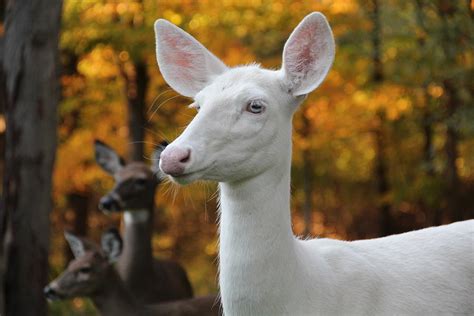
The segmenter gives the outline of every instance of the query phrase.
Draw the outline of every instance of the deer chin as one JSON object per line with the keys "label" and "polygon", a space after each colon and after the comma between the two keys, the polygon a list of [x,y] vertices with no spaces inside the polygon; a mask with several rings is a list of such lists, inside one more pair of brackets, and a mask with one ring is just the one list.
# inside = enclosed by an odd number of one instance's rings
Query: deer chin
{"label": "deer chin", "polygon": [[173,182],[180,185],[186,185],[190,184],[195,181],[202,180],[204,179],[199,175],[199,172],[189,172],[191,173],[186,173],[178,176],[174,175],[175,176],[169,175],[168,174],[169,179]]}
{"label": "deer chin", "polygon": [[198,171],[200,172],[195,172],[183,174],[184,175],[176,176],[168,175],[169,179],[173,182],[179,185],[187,185],[197,181],[208,181],[221,183],[222,182],[234,182],[241,181],[243,177],[232,178],[226,177],[222,175],[212,174],[208,174],[203,171]]}
{"label": "deer chin", "polygon": [[59,301],[64,299],[67,298],[61,295],[55,294],[56,295],[51,295],[45,298],[50,302]]}
{"label": "deer chin", "polygon": [[186,170],[183,174],[180,175],[166,174],[172,182],[181,185],[187,185],[197,181],[205,180],[209,180],[216,181],[216,179],[207,173],[211,172],[211,174],[216,162],[213,162],[208,164],[204,167],[196,168],[196,166],[190,170]]}
{"label": "deer chin", "polygon": [[53,301],[63,300],[63,299],[67,298],[67,296],[62,294],[55,290],[54,290],[49,285],[45,287],[43,291],[44,293],[44,295],[48,301],[52,302]]}

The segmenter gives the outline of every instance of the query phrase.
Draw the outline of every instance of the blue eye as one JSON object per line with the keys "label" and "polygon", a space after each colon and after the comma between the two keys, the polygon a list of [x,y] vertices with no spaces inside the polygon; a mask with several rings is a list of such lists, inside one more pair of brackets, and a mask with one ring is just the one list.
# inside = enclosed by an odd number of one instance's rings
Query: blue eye
{"label": "blue eye", "polygon": [[260,114],[264,112],[265,108],[261,101],[251,101],[247,104],[246,111],[249,112],[250,112],[254,114]]}

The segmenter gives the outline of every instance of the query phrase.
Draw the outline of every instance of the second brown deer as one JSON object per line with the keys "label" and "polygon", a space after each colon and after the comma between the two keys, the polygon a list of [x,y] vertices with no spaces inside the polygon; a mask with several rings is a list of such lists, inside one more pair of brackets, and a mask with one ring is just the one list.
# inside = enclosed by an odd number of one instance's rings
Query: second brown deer
{"label": "second brown deer", "polygon": [[[155,175],[152,169],[143,162],[132,162],[126,163],[112,148],[100,141],[95,141],[95,154],[97,163],[115,179],[115,187],[100,199],[99,208],[106,212],[124,212],[124,252],[118,261],[118,271],[126,286],[140,302],[151,303],[169,301],[193,297],[193,291],[185,271],[178,263],[168,260],[153,259],[152,242],[152,229],[154,210],[154,199],[155,191],[159,184],[159,179]],[[154,159],[158,159],[166,144],[162,143],[153,153]]]}
{"label": "second brown deer", "polygon": [[220,312],[220,306],[214,295],[207,296],[171,302],[148,305],[140,304],[122,281],[113,264],[121,255],[122,247],[122,240],[117,230],[111,229],[103,234],[101,246],[87,239],[68,233],[64,234],[70,246],[75,258],[61,275],[44,288],[44,295],[51,300],[67,299],[77,297],[90,297],[101,315],[106,316],[207,316],[217,316]]}

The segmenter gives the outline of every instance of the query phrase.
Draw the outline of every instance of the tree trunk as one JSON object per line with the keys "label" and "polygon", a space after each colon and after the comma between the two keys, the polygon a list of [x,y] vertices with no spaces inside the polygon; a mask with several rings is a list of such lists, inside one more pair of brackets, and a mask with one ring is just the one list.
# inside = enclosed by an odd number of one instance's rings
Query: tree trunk
{"label": "tree trunk", "polygon": [[127,100],[128,111],[129,137],[130,141],[129,156],[131,160],[138,161],[142,161],[144,158],[144,141],[146,124],[145,111],[146,93],[148,86],[149,79],[145,62],[140,60],[140,61],[134,63],[134,73],[128,74],[122,71],[123,76],[125,80],[125,85]]}
{"label": "tree trunk", "polygon": [[[375,155],[374,176],[376,184],[376,189],[378,197],[378,206],[380,217],[380,235],[384,236],[394,233],[393,224],[393,218],[391,214],[391,206],[387,199],[387,196],[390,190],[386,160],[385,149],[386,144],[384,128],[385,124],[385,114],[382,108],[377,114],[377,124],[373,132],[375,149],[376,157]],[[380,6],[378,0],[371,0],[369,7],[370,13],[370,17],[372,21],[372,34],[371,38],[372,46],[372,59],[373,69],[371,79],[373,85],[378,86],[384,82],[384,73],[382,59],[382,45],[381,40],[382,32],[380,14]]]}
{"label": "tree trunk", "polygon": [[[4,250],[4,236],[6,236],[6,224],[5,208],[3,204],[3,182],[0,191],[0,315],[5,315],[5,286],[6,264],[6,258]],[[5,75],[3,70],[4,40],[3,35],[0,38],[0,115],[4,116],[6,104]],[[0,0],[0,22],[2,26],[4,24],[5,2],[4,0]],[[5,153],[5,131],[0,131],[0,140],[1,144],[0,153]],[[4,155],[2,154],[0,158],[1,165],[0,176],[2,180],[4,176]]]}
{"label": "tree trunk", "polygon": [[447,114],[446,121],[446,139],[444,148],[446,156],[446,162],[445,177],[447,185],[446,195],[447,199],[447,212],[449,215],[451,221],[459,221],[463,219],[463,215],[461,210],[459,201],[460,197],[460,182],[458,170],[456,162],[459,156],[458,148],[459,136],[456,124],[453,120],[453,118],[459,105],[459,100],[457,100],[455,85],[449,80],[447,78],[444,82],[445,93],[447,98],[446,103],[446,110]]}
{"label": "tree trunk", "polygon": [[384,79],[383,65],[381,60],[382,52],[381,34],[382,32],[380,18],[380,6],[378,0],[371,0],[370,9],[370,14],[372,22],[372,38],[371,38],[373,50],[372,53],[372,60],[373,66],[372,79],[373,83],[382,83]]}
{"label": "tree trunk", "polygon": [[[422,102],[422,116],[421,120],[424,142],[422,155],[423,163],[422,163],[425,174],[431,181],[434,181],[436,175],[434,165],[434,152],[435,152],[433,139],[434,137],[434,128],[433,130],[434,119],[431,107],[431,97],[428,92],[428,87],[429,83],[432,79],[432,73],[423,61],[426,58],[430,58],[432,52],[427,50],[426,45],[426,38],[428,35],[428,30],[425,23],[424,4],[423,0],[415,0],[415,5],[416,23],[419,30],[417,38],[418,48],[421,52],[421,60],[418,61],[419,65],[423,65],[428,72],[421,85],[423,95]],[[442,225],[442,208],[436,205],[432,210],[427,209],[428,220],[428,225],[437,226]]]}
{"label": "tree trunk", "polygon": [[391,235],[395,232],[393,220],[391,213],[391,206],[387,198],[387,196],[390,190],[390,186],[388,180],[385,150],[386,143],[385,142],[385,135],[383,126],[385,119],[384,113],[380,112],[379,111],[378,116],[379,123],[377,127],[374,131],[375,145],[376,149],[375,162],[375,166],[374,170],[376,182],[376,188],[378,195],[378,205],[380,216],[380,235],[383,236]]}
{"label": "tree trunk", "polygon": [[[423,79],[422,85],[423,95],[423,104],[422,123],[424,140],[423,153],[423,163],[426,173],[429,177],[433,177],[435,175],[433,162],[434,156],[433,133],[433,117],[430,108],[430,103],[431,99],[428,90],[428,86],[431,76],[427,74],[427,77]],[[423,0],[415,0],[415,7],[417,26],[421,31],[417,37],[418,48],[422,53],[422,59],[427,58],[430,53],[426,49],[426,38],[428,31],[425,25],[424,12],[423,14],[424,7]]]}
{"label": "tree trunk", "polygon": [[[58,63],[58,45],[62,0],[46,0],[24,1],[11,1],[7,4],[2,68],[5,76],[6,92],[6,139],[4,189],[4,209],[0,215],[3,223],[8,223],[1,231],[5,247],[7,263],[5,306],[6,315],[46,315],[47,307],[43,295],[43,286],[47,283],[49,236],[49,214],[52,207],[51,198],[51,181],[56,145],[56,137],[57,105],[59,100]],[[5,234],[7,228],[11,232],[9,239]]]}
{"label": "tree trunk", "polygon": [[425,107],[423,111],[423,115],[422,120],[424,141],[423,150],[423,163],[426,174],[430,177],[435,177],[435,171],[433,162],[434,158],[433,130],[433,118],[430,110],[428,109],[429,97],[426,92],[424,93],[425,97],[424,96]]}
{"label": "tree trunk", "polygon": [[[88,220],[90,200],[90,194],[74,192],[67,195],[68,204],[69,208],[73,210],[74,214],[74,221],[72,225],[72,234],[79,236],[87,236]],[[69,245],[65,245],[64,253],[66,254],[66,262],[70,262],[73,258]]]}
{"label": "tree trunk", "polygon": [[[458,169],[456,163],[459,156],[458,148],[459,134],[455,120],[455,115],[460,105],[461,100],[458,97],[457,83],[452,77],[445,78],[442,83],[444,88],[446,116],[445,119],[446,125],[445,144],[444,149],[446,157],[445,180],[446,178],[446,191],[445,193],[447,205],[446,211],[451,221],[458,221],[463,219],[463,215],[461,210],[459,201],[460,197],[460,181]],[[456,23],[451,20],[456,13],[458,9],[455,2],[447,0],[439,0],[437,8],[439,17],[441,18],[443,27],[441,44],[445,57],[444,67],[456,66],[456,52],[453,44],[458,42],[458,32],[455,27],[449,25]]]}

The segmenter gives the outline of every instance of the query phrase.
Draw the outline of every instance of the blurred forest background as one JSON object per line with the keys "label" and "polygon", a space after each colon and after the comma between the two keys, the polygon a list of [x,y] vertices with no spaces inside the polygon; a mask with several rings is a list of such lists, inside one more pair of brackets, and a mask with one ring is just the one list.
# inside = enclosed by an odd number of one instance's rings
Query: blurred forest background
{"label": "blurred forest background", "polygon": [[[62,234],[65,229],[97,239],[107,227],[120,224],[120,216],[105,216],[97,208],[99,198],[113,187],[113,179],[100,169],[94,159],[94,139],[104,140],[128,159],[149,161],[153,146],[164,139],[173,140],[196,113],[185,106],[191,101],[178,95],[165,84],[156,64],[153,24],[157,18],[165,18],[189,32],[230,66],[259,61],[264,67],[279,68],[283,45],[292,30],[304,16],[313,11],[323,11],[331,24],[337,43],[335,63],[326,80],[318,90],[310,95],[294,119],[294,149],[292,186],[294,231],[297,235],[352,239],[377,237],[474,217],[474,53],[473,3],[465,0],[327,0],[309,1],[275,0],[171,1],[143,0],[63,0],[59,32],[60,98],[58,109],[57,148],[53,176],[49,263],[49,280],[59,274],[71,257]],[[175,259],[184,265],[198,294],[216,292],[217,218],[215,184],[203,183],[179,188],[163,183],[156,197],[155,231],[153,242],[155,255]],[[76,299],[71,302],[49,304],[54,314],[89,314],[92,308],[88,300]],[[5,133],[9,124],[2,105],[0,116],[0,150],[5,153]],[[14,169],[6,167],[3,153],[0,171],[3,177]],[[4,36],[5,28],[0,27],[0,35]]]}

